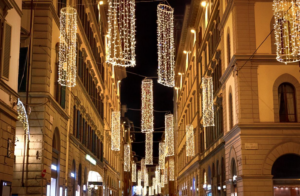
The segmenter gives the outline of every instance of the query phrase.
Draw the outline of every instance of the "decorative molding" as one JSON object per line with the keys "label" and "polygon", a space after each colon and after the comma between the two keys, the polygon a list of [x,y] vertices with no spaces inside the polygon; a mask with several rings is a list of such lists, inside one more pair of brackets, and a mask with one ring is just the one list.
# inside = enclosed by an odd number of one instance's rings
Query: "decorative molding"
{"label": "decorative molding", "polygon": [[23,14],[21,10],[17,4],[16,4],[15,0],[10,0],[10,2],[20,17],[24,16],[23,15]]}

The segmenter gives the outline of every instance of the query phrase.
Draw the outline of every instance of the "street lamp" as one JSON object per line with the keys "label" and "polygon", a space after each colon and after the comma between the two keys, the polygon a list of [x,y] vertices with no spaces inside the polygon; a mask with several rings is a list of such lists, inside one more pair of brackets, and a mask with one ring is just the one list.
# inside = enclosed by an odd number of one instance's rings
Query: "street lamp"
{"label": "street lamp", "polygon": [[201,6],[204,7],[206,7],[206,1],[205,0],[201,2]]}
{"label": "street lamp", "polygon": [[195,29],[191,29],[191,33],[194,34],[194,45],[196,42],[196,33]]}

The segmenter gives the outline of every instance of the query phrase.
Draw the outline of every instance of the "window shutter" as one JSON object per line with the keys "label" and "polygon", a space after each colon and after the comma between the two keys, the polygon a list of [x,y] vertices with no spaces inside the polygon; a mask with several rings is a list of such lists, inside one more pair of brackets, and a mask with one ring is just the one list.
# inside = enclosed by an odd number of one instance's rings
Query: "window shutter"
{"label": "window shutter", "polygon": [[2,58],[3,56],[2,65],[2,77],[8,80],[9,78],[9,74],[10,60],[11,54],[10,56],[11,46],[11,34],[12,28],[9,24],[5,23],[4,24],[3,39],[3,43]]}

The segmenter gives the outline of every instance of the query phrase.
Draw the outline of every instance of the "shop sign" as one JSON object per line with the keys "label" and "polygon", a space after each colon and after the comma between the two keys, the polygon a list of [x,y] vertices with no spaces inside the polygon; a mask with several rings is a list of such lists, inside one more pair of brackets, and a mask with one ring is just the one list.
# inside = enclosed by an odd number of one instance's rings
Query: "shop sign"
{"label": "shop sign", "polygon": [[87,160],[94,165],[96,165],[96,163],[97,163],[95,159],[94,159],[88,154],[86,154],[86,160]]}

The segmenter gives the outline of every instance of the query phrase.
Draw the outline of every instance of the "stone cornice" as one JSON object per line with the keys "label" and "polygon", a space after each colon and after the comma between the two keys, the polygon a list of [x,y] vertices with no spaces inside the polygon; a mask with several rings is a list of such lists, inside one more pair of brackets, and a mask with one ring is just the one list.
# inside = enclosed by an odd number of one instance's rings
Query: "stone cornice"
{"label": "stone cornice", "polygon": [[16,4],[15,0],[10,0],[11,3],[14,8],[20,17],[22,17],[23,14],[21,10],[17,4]]}
{"label": "stone cornice", "polygon": [[7,94],[12,95],[17,98],[19,97],[18,93],[14,90],[1,79],[0,80],[0,89],[7,93]]}

